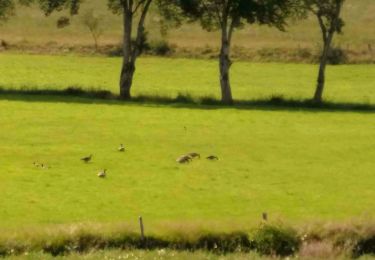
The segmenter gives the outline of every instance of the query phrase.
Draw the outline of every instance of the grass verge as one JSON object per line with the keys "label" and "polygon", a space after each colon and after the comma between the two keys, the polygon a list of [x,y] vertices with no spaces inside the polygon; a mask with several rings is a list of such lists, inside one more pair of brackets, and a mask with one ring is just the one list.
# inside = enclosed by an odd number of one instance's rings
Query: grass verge
{"label": "grass verge", "polygon": [[148,235],[143,238],[137,233],[121,226],[87,225],[65,225],[35,230],[31,229],[13,233],[3,233],[0,237],[0,256],[4,257],[11,256],[35,254],[39,252],[53,256],[59,256],[73,254],[86,254],[90,252],[106,250],[161,250],[197,252],[208,252],[216,255],[253,252],[261,256],[282,257],[293,256],[322,258],[329,258],[343,256],[350,258],[358,258],[364,255],[375,254],[374,242],[375,236],[375,230],[371,224],[360,224],[321,225],[309,230],[305,228],[294,228],[278,223],[261,223],[258,227],[250,231],[244,232],[239,231],[223,233],[196,231],[192,235],[180,230],[178,232],[169,230],[163,236],[153,235]]}

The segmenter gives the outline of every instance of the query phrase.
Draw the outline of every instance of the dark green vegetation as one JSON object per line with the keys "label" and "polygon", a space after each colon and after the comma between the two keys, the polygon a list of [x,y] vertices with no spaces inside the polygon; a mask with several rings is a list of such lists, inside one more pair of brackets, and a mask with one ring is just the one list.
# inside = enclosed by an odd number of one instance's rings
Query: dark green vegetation
{"label": "dark green vegetation", "polygon": [[278,257],[296,256],[303,259],[317,259],[338,258],[342,259],[357,258],[375,253],[373,245],[374,235],[369,223],[358,226],[353,225],[324,227],[323,231],[316,227],[314,229],[297,231],[283,225],[268,224],[262,223],[259,227],[247,232],[238,232],[224,233],[190,230],[189,234],[184,230],[164,230],[163,235],[159,236],[148,235],[142,238],[137,234],[124,226],[85,225],[69,226],[56,226],[51,229],[27,229],[22,232],[8,233],[2,233],[0,237],[0,257],[33,258],[44,255],[43,259],[51,256],[55,257],[74,258],[81,256],[92,258],[102,254],[115,254],[119,255],[130,254],[140,249],[149,257],[156,254],[163,259],[167,252],[176,257],[188,255],[200,257],[204,254],[216,258],[225,254],[228,258],[259,258],[267,256]]}

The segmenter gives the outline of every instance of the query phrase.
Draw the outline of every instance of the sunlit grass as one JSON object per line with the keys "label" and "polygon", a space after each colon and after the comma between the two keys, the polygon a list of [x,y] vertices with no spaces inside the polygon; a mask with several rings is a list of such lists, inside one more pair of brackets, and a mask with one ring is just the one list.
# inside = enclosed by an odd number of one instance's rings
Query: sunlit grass
{"label": "sunlit grass", "polygon": [[[234,226],[250,226],[258,221],[262,212],[268,212],[273,219],[278,218],[299,222],[317,219],[329,220],[348,219],[359,216],[374,216],[373,170],[374,166],[374,118],[372,113],[299,111],[291,108],[280,111],[254,110],[187,105],[178,107],[119,103],[115,101],[100,101],[67,97],[37,98],[26,96],[4,95],[0,102],[1,129],[0,134],[0,188],[2,195],[0,202],[1,227],[12,227],[81,222],[135,222],[138,216],[142,214],[151,226],[191,223],[215,224],[224,230]],[[2,54],[0,58],[0,85],[9,88],[65,88],[69,86],[98,87],[116,92],[120,60],[112,58],[60,57]],[[154,94],[175,96],[179,92],[190,93],[194,96],[218,96],[216,62],[198,60],[141,58],[139,64],[134,89],[135,94]],[[290,98],[309,98],[313,90],[316,67],[309,65],[236,63],[233,68],[233,90],[237,99],[250,99],[278,95]],[[329,67],[326,97],[337,102],[374,102],[375,94],[372,88],[374,66],[358,66]],[[179,165],[174,161],[180,155],[191,151],[200,152],[203,158],[188,165]],[[79,158],[94,153],[93,163],[85,165]],[[108,168],[108,178],[103,180],[96,177],[97,171]],[[33,161],[50,165],[50,170],[33,167]],[[206,161],[203,157],[212,154],[219,156],[219,162]],[[121,142],[129,149],[123,154],[115,151]]]}
{"label": "sunlit grass", "polygon": [[[118,93],[118,82],[121,63],[121,58],[26,55],[0,54],[0,86],[18,88],[24,87],[31,88],[64,88],[72,86],[80,86],[86,88],[100,88]],[[168,96],[174,97],[179,93],[188,94],[198,97],[210,96],[218,98],[220,94],[218,78],[218,65],[216,61],[184,59],[150,58],[139,58],[133,90],[134,95],[146,94]],[[274,96],[282,96],[286,98],[303,99],[311,98],[314,92],[317,73],[317,65],[235,62],[231,74],[234,99],[251,99],[268,98]],[[344,65],[328,67],[325,96],[326,100],[338,102],[350,102],[375,103],[374,83],[375,65]]]}

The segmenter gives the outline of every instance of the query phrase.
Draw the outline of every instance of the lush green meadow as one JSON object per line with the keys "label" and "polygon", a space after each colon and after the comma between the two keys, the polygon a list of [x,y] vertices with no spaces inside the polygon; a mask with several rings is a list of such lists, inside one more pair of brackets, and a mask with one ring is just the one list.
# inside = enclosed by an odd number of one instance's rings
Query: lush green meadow
{"label": "lush green meadow", "polygon": [[[86,88],[98,88],[118,93],[118,82],[121,65],[121,58],[28,55],[8,54],[0,54],[0,86],[15,88],[61,89],[71,86]],[[176,59],[147,57],[139,59],[134,85],[134,95],[142,94],[168,96],[174,97],[179,93],[203,97],[208,96],[218,98],[220,94],[217,61],[212,60]],[[257,99],[283,95],[285,98],[304,99],[311,98],[314,92],[318,65],[295,64],[235,62],[232,68],[231,76],[234,99]],[[374,89],[375,71],[375,65],[344,65],[328,67],[327,76],[327,86],[325,94],[326,99],[330,101],[343,102],[375,103],[375,93]]]}
{"label": "lush green meadow", "polygon": [[[375,118],[373,112],[320,112],[316,110],[274,110],[185,105],[157,105],[62,97],[34,96],[2,94],[0,98],[0,189],[2,196],[0,200],[0,228],[6,228],[63,223],[92,222],[106,223],[127,222],[135,225],[139,214],[145,218],[148,230],[170,226],[199,225],[224,230],[249,227],[258,222],[262,212],[269,212],[271,219],[281,219],[298,223],[320,220],[345,220],[359,217],[367,219],[375,216],[374,166]],[[10,88],[30,87],[41,88],[64,88],[69,86],[98,87],[117,92],[117,76],[121,60],[105,58],[29,56],[25,55],[0,55],[0,85]],[[196,60],[141,58],[134,88],[135,94],[175,95],[179,92],[188,92],[195,96],[218,95],[216,62]],[[310,98],[314,86],[315,66],[305,65],[236,63],[233,69],[233,87],[236,99],[260,98],[276,94],[291,98]],[[374,84],[375,66],[350,66],[330,67],[328,73],[327,95],[332,101],[375,102]],[[221,159],[215,163],[202,158],[184,166],[174,162],[178,156],[194,150],[204,155],[216,154]],[[104,168],[108,168],[108,179],[99,179],[95,173]],[[92,163],[84,164],[79,159],[91,152],[94,156]],[[34,168],[33,162],[46,163],[51,169]],[[124,154],[115,150],[121,142],[128,148]]]}

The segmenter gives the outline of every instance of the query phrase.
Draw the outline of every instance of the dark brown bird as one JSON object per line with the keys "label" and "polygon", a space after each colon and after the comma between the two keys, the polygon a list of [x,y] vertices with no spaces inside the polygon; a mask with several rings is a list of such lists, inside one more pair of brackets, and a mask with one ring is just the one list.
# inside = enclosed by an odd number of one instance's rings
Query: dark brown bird
{"label": "dark brown bird", "polygon": [[118,149],[119,152],[124,152],[125,150],[125,148],[123,144],[120,144],[119,148]]}
{"label": "dark brown bird", "polygon": [[181,164],[183,164],[188,163],[192,160],[190,156],[186,155],[184,155],[182,156],[178,158],[177,158],[176,162],[177,162]]}
{"label": "dark brown bird", "polygon": [[92,159],[93,155],[91,153],[89,156],[81,158],[82,161],[86,163],[90,162]]}
{"label": "dark brown bird", "polygon": [[33,162],[33,165],[36,167],[40,167],[40,164],[36,162]]}
{"label": "dark brown bird", "polygon": [[187,154],[190,158],[194,159],[195,158],[200,158],[200,154],[198,153],[192,152]]}
{"label": "dark brown bird", "polygon": [[219,159],[218,157],[214,155],[209,155],[211,156],[209,156],[205,158],[212,161],[216,160],[220,160]]}

